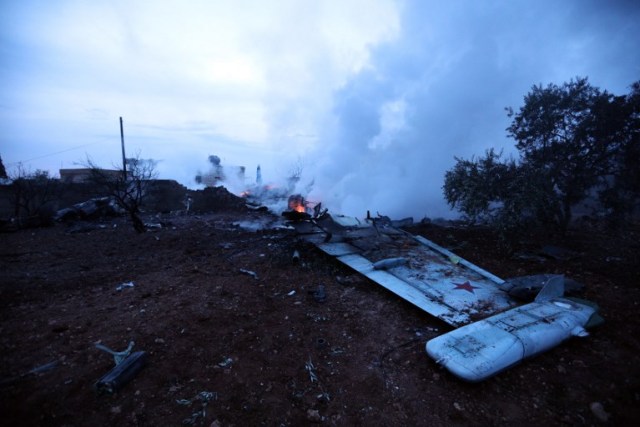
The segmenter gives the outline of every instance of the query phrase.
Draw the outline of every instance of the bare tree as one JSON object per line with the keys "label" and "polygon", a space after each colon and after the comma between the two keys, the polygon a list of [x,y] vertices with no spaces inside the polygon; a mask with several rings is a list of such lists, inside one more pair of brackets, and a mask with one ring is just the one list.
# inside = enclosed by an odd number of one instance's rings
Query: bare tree
{"label": "bare tree", "polygon": [[126,159],[126,171],[122,168],[114,170],[106,170],[99,167],[90,159],[87,159],[85,166],[90,169],[91,176],[91,180],[98,188],[102,193],[112,197],[117,204],[128,214],[136,231],[140,233],[144,232],[146,228],[143,222],[139,217],[141,205],[153,181],[157,176],[156,167],[157,161],[150,159],[141,159],[138,155],[134,158]]}

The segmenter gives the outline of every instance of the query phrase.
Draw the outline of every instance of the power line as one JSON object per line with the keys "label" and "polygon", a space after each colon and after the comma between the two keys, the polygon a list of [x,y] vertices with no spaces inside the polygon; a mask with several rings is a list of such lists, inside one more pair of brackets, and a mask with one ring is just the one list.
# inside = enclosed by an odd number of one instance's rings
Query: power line
{"label": "power line", "polygon": [[52,153],[51,153],[39,156],[24,160],[22,160],[15,162],[7,163],[6,167],[7,166],[10,166],[17,165],[21,163],[26,163],[31,161],[49,157],[78,149],[93,145],[100,143],[101,142],[94,142],[92,143],[85,144]]}

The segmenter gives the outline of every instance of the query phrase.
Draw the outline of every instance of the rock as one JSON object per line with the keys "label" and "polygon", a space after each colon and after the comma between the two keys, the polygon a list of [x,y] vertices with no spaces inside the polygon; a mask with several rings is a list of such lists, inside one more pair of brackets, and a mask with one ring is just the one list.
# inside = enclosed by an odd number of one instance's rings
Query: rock
{"label": "rock", "polygon": [[590,404],[590,408],[595,417],[600,421],[605,423],[609,420],[610,416],[604,409],[603,405],[599,402],[593,402]]}
{"label": "rock", "polygon": [[319,422],[323,419],[322,418],[320,415],[318,410],[310,409],[308,409],[306,415],[307,415],[307,419],[312,422]]}

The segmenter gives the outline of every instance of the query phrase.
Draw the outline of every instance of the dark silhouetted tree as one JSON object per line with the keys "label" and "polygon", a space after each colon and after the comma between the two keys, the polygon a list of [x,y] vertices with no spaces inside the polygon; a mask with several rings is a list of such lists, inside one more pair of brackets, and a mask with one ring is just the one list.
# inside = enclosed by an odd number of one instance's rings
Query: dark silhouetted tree
{"label": "dark silhouetted tree", "polygon": [[611,160],[610,174],[606,176],[601,183],[599,196],[605,208],[609,209],[609,216],[614,225],[621,225],[627,220],[628,216],[640,208],[640,80],[631,86],[632,92],[625,97],[617,97],[615,103],[608,109],[606,119],[611,123],[617,123],[621,129],[620,136],[614,141],[617,145],[614,155]]}
{"label": "dark silhouetted tree", "polygon": [[496,208],[501,208],[506,197],[505,193],[509,188],[509,184],[515,177],[517,167],[514,160],[502,162],[500,158],[501,154],[491,149],[486,152],[484,157],[467,160],[456,158],[456,164],[452,170],[446,172],[445,176],[444,193],[448,202],[462,211],[474,222],[489,220],[495,213]]}
{"label": "dark silhouetted tree", "polygon": [[91,180],[96,186],[100,194],[112,197],[119,206],[126,211],[130,218],[133,226],[136,231],[140,233],[144,232],[146,228],[139,215],[141,205],[149,189],[157,175],[155,169],[156,165],[156,161],[148,159],[134,158],[126,159],[126,175],[122,168],[115,171],[103,169],[97,166],[92,160],[88,159],[85,164],[91,171]]}
{"label": "dark silhouetted tree", "polygon": [[562,85],[534,86],[524,99],[524,104],[517,113],[508,108],[508,115],[514,119],[507,129],[509,136],[515,139],[520,155],[518,161],[504,161],[491,149],[483,158],[469,160],[457,159],[454,168],[445,174],[444,195],[451,206],[459,209],[470,219],[488,221],[499,227],[516,229],[529,221],[565,231],[572,218],[572,208],[578,203],[595,194],[600,188],[601,202],[612,212],[630,212],[638,203],[638,156],[639,112],[638,104],[640,83],[634,84],[632,93],[627,96],[615,96],[590,85],[586,78],[578,78]]}
{"label": "dark silhouetted tree", "polygon": [[8,176],[4,165],[2,159],[0,155],[0,179],[8,179]]}
{"label": "dark silhouetted tree", "polygon": [[17,226],[21,228],[26,227],[33,227],[50,225],[53,223],[54,211],[54,203],[59,197],[62,190],[62,186],[59,180],[50,177],[48,171],[38,170],[34,172],[29,172],[20,164],[16,169],[9,177],[9,181],[10,195],[14,211],[14,216]]}
{"label": "dark silhouetted tree", "polygon": [[610,170],[610,163],[618,149],[618,143],[623,126],[618,120],[612,121],[609,112],[615,108],[616,101],[615,97],[590,85],[586,78],[578,78],[560,86],[551,84],[546,87],[534,86],[529,94],[525,95],[525,103],[517,113],[510,112],[513,120],[507,131],[509,136],[516,140],[516,146],[521,154],[521,162],[529,166],[541,176],[540,184],[547,199],[552,202],[549,206],[549,219],[563,230],[568,226],[572,216],[572,207],[587,197],[589,193]]}

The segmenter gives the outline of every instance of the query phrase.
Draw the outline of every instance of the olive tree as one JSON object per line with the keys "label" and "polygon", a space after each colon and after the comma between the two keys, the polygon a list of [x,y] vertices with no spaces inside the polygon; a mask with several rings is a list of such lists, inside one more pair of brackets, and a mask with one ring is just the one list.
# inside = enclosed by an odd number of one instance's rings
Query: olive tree
{"label": "olive tree", "polygon": [[612,212],[628,212],[636,207],[640,192],[638,164],[640,125],[640,83],[634,83],[632,93],[626,96],[615,96],[590,85],[586,78],[577,78],[561,85],[535,85],[524,99],[524,104],[517,112],[508,107],[508,115],[513,119],[507,130],[509,136],[514,139],[520,155],[518,160],[503,161],[492,149],[482,158],[467,160],[457,158],[455,166],[445,174],[444,195],[451,206],[460,210],[471,220],[489,222],[498,227],[519,228],[529,221],[565,232],[571,220],[573,206],[589,197],[598,196],[601,204]]}

